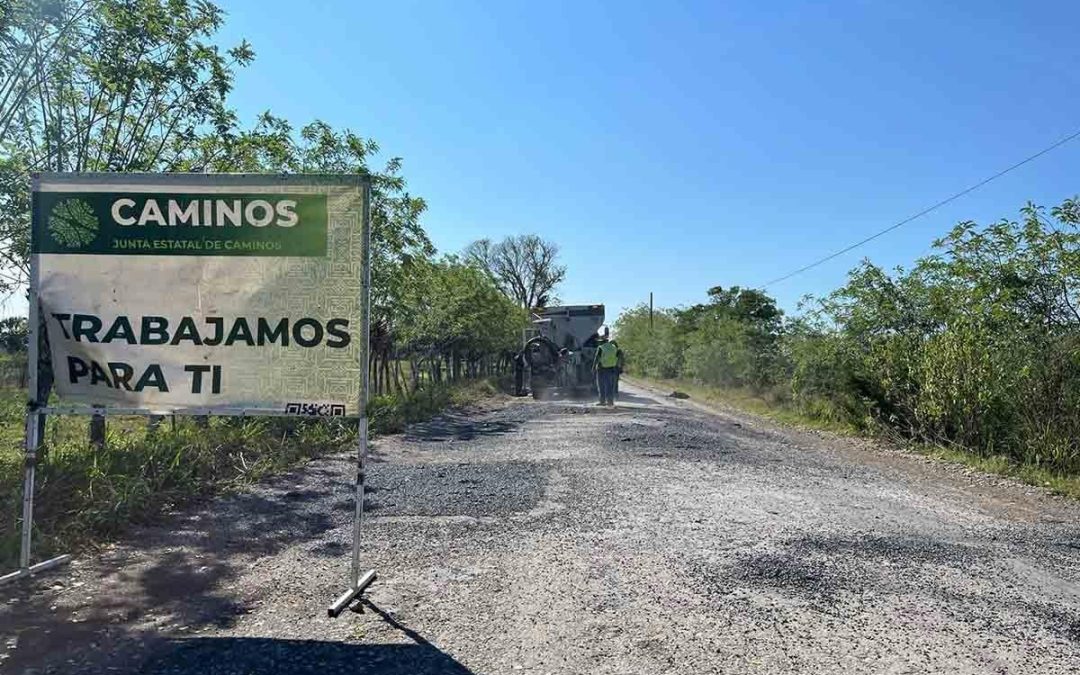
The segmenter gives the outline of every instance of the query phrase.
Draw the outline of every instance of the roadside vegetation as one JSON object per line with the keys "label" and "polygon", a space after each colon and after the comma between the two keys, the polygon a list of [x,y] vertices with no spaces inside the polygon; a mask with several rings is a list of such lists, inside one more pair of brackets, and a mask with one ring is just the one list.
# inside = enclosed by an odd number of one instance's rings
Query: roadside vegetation
{"label": "roadside vegetation", "polygon": [[709,390],[716,399],[755,411],[836,429],[884,435],[912,444],[925,452],[1080,496],[1080,202],[1070,199],[1052,210],[1026,205],[1018,221],[1006,220],[986,226],[964,221],[935,243],[935,252],[906,270],[886,271],[866,260],[850,272],[846,285],[824,297],[804,299],[797,317],[785,318],[773,299],[759,290],[713,287],[706,303],[650,313],[644,305],[625,312],[616,323],[618,339],[628,355],[630,372],[653,379],[683,381]]}

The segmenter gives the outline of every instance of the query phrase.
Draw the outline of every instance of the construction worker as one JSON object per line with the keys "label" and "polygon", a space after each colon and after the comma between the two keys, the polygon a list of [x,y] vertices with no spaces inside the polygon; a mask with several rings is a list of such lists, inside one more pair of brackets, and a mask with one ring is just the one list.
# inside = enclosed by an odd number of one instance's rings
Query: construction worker
{"label": "construction worker", "polygon": [[617,344],[609,338],[609,330],[605,327],[602,334],[597,341],[597,347],[594,358],[593,369],[596,374],[599,397],[599,406],[613,406],[615,400],[619,370],[621,363],[621,355]]}

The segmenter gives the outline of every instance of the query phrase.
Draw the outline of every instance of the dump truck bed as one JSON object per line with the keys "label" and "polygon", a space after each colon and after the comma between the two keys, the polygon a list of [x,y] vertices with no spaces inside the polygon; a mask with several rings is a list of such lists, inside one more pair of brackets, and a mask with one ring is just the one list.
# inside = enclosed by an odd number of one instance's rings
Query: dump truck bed
{"label": "dump truck bed", "polygon": [[605,312],[604,305],[580,305],[549,307],[537,312],[537,318],[533,323],[538,332],[559,347],[575,351],[580,350],[585,344],[604,324]]}

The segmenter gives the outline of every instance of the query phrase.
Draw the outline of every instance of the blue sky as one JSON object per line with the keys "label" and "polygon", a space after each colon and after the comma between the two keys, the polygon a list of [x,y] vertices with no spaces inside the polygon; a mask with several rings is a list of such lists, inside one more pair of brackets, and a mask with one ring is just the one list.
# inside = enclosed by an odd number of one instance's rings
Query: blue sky
{"label": "blue sky", "polygon": [[[757,286],[910,215],[1037,151],[1080,127],[1079,3],[1069,2],[638,2],[286,2],[282,0],[222,0],[228,16],[222,42],[250,39],[258,59],[238,76],[234,101],[246,122],[266,108],[299,124],[318,118],[379,140],[386,156],[402,156],[411,191],[429,200],[425,224],[440,251],[456,251],[475,238],[534,232],[560,243],[569,272],[560,294],[566,302],[605,302],[611,315],[655,293],[658,306],[698,302],[711,285]],[[1027,200],[1051,205],[1080,192],[1079,140],[934,213],[847,255],[768,290],[790,311],[800,296],[834,289],[863,255],[886,267],[909,263],[958,220],[988,221],[1014,215]]]}

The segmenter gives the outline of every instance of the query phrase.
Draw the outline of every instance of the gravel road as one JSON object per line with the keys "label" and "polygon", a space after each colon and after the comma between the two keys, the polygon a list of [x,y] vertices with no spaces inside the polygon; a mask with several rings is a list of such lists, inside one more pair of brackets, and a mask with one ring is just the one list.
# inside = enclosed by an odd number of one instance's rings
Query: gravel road
{"label": "gravel road", "polygon": [[250,673],[770,673],[1080,673],[1080,505],[1038,490],[854,440],[784,429],[732,412],[715,413],[624,383],[622,403],[613,410],[567,401],[502,400],[473,411],[451,414],[375,443],[362,553],[381,574],[357,612],[326,618],[326,606],[342,589],[349,572],[350,462],[345,455],[312,462],[304,469],[132,533],[126,543],[19,587],[0,588],[0,671],[35,673],[245,674]]}

